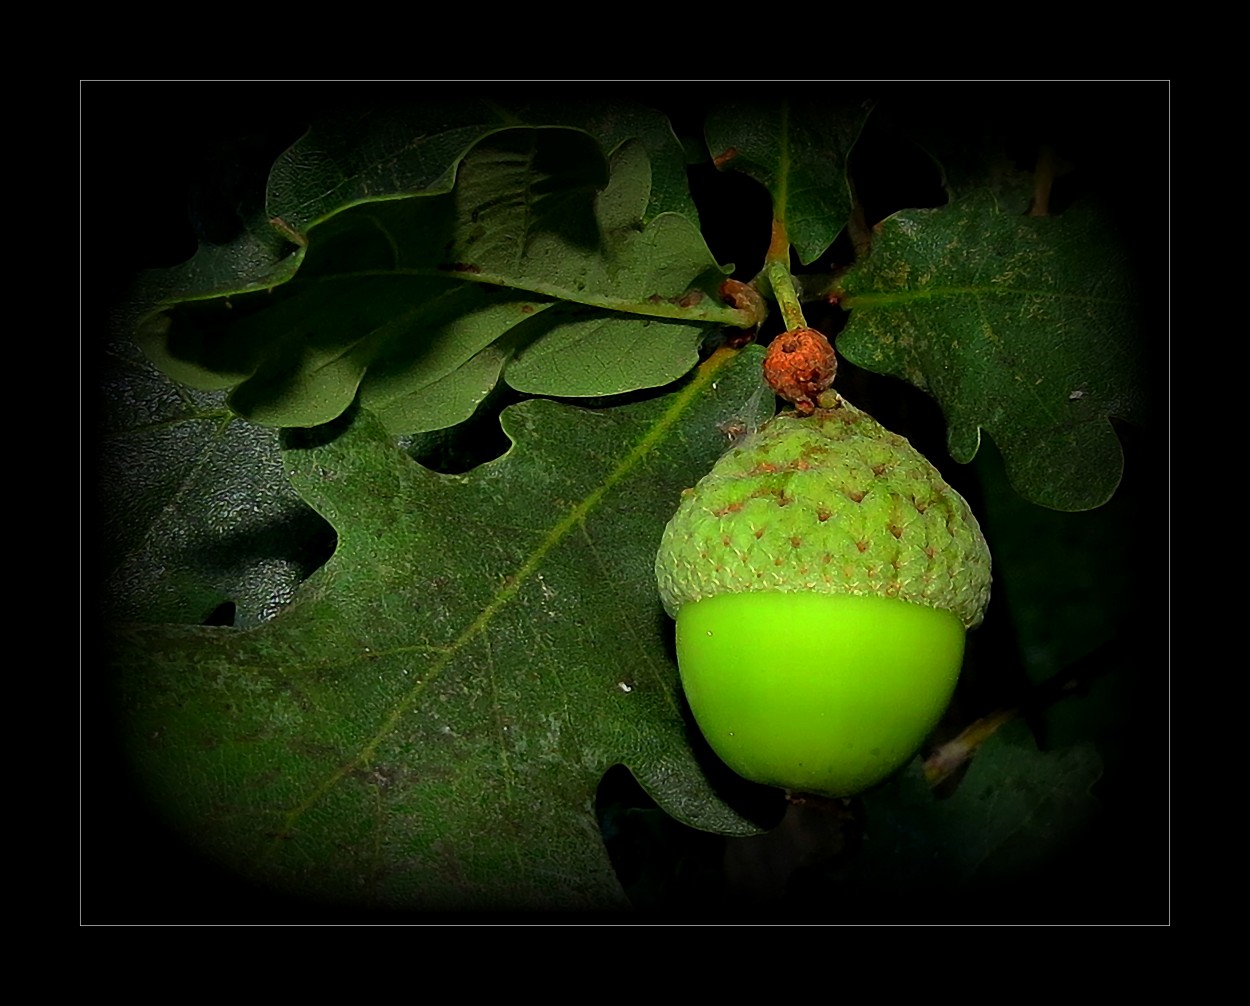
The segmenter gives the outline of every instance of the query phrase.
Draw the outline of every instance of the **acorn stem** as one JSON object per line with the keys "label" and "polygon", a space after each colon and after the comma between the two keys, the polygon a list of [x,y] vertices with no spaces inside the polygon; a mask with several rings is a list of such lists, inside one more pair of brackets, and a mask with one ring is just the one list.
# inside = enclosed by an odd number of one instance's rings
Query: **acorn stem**
{"label": "acorn stem", "polygon": [[765,274],[782,314],[786,330],[791,331],[807,327],[794,281],[789,269],[790,247],[784,223],[774,218],[770,245],[765,258]]}
{"label": "acorn stem", "polygon": [[789,269],[784,263],[774,261],[767,264],[767,273],[769,282],[782,314],[787,332],[807,327],[796,290]]}

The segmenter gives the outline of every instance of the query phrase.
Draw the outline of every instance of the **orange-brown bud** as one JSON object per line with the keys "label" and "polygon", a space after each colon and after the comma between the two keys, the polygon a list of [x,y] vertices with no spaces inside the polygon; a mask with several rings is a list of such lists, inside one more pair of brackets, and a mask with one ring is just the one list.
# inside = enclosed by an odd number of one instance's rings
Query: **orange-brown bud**
{"label": "orange-brown bud", "polygon": [[818,331],[808,327],[785,332],[774,339],[768,350],[763,366],[764,377],[777,395],[793,404],[800,414],[810,414],[815,410],[815,398],[832,385],[836,371],[836,355],[827,338]]}
{"label": "orange-brown bud", "polygon": [[734,279],[726,279],[721,284],[718,291],[722,300],[734,308],[748,313],[754,318],[757,324],[767,316],[767,309],[763,299],[757,290],[749,284]]}

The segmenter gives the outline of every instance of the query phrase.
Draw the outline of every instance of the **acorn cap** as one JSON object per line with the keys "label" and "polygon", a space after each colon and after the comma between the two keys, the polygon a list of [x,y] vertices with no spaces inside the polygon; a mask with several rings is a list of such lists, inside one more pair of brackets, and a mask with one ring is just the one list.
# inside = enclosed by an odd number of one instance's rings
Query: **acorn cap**
{"label": "acorn cap", "polygon": [[836,407],[819,409],[805,418],[788,411],[776,417],[724,455],[694,489],[685,490],[678,510],[666,527],[656,562],[657,581],[665,609],[675,619],[682,605],[727,592],[772,591],[890,597],[951,611],[968,629],[980,624],[990,593],[991,565],[989,550],[968,504],[903,437],[890,433],[865,413],[838,397]]}

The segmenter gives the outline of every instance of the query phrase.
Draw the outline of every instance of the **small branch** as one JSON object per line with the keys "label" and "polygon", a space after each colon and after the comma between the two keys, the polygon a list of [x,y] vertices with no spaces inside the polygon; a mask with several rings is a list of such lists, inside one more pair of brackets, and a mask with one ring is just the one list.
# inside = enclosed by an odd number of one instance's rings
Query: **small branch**
{"label": "small branch", "polygon": [[935,787],[973,757],[978,749],[1001,727],[1019,715],[1033,715],[1074,693],[1080,693],[1087,689],[1094,679],[1106,673],[1109,660],[1119,641],[1113,639],[1034,687],[1019,706],[997,711],[971,724],[955,738],[938,748],[924,763],[925,776],[930,787]]}
{"label": "small branch", "polygon": [[1000,728],[1018,714],[1019,710],[1015,708],[996,712],[973,723],[952,740],[944,744],[925,760],[923,767],[927,783],[932,788],[940,784],[974,756],[978,748]]}
{"label": "small branch", "polygon": [[1040,150],[1034,176],[1034,188],[1032,204],[1029,215],[1035,217],[1045,217],[1049,215],[1049,202],[1051,191],[1056,175],[1056,157],[1053,148],[1048,144],[1043,144]]}

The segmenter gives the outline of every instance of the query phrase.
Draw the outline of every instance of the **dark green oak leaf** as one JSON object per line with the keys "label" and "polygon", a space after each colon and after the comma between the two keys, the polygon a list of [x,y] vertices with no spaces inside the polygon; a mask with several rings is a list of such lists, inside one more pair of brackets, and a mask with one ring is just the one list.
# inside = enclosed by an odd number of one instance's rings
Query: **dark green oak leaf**
{"label": "dark green oak leaf", "polygon": [[849,360],[871,371],[897,376],[933,394],[947,416],[949,453],[963,463],[976,454],[983,428],[1001,449],[1012,486],[1030,501],[1061,510],[1085,510],[1101,505],[1114,493],[1123,469],[1122,449],[1109,417],[1140,421],[1145,405],[1139,303],[1129,259],[1113,228],[1091,203],[1078,203],[1057,217],[1024,217],[983,191],[942,209],[899,212],[881,223],[870,256],[840,280],[841,304],[853,313],[836,346]]}
{"label": "dark green oak leaf", "polygon": [[[1142,434],[1130,441],[1130,476],[1106,505],[1084,513],[1063,513],[1030,504],[1009,487],[999,454],[990,443],[974,461],[982,492],[982,525],[993,544],[995,601],[1009,614],[1024,671],[1039,687],[1031,700],[1030,726],[1049,747],[1094,740],[1107,768],[1100,792],[1127,807],[1135,798],[1153,806],[1156,780],[1168,772],[1168,745],[1159,739],[1167,736],[1169,651],[1161,642],[1167,632],[1169,597],[1159,556],[1167,537],[1160,527],[1155,481],[1146,473],[1167,467],[1163,445]],[[1139,856],[1149,843],[1133,841]]]}
{"label": "dark green oak leaf", "polygon": [[1090,791],[1102,773],[1101,761],[1093,745],[1085,744],[1050,752],[1039,751],[1023,726],[1017,723],[1002,729],[981,747],[953,795],[939,801],[927,787],[918,761],[892,782],[863,797],[871,826],[854,881],[881,896],[892,891],[914,897],[918,892],[993,891],[996,886],[1030,876],[1080,840],[1098,812],[1099,804]]}
{"label": "dark green oak leaf", "polygon": [[827,98],[815,99],[737,102],[720,107],[709,116],[705,131],[708,149],[729,168],[742,171],[765,186],[773,199],[773,219],[783,224],[802,264],[810,264],[827,250],[850,217],[852,198],[846,171],[847,158],[867,118],[870,104],[863,101],[832,101]]}
{"label": "dark green oak leaf", "polygon": [[1033,505],[1010,488],[1000,454],[992,444],[979,451],[975,464],[982,491],[982,524],[993,531],[995,599],[1009,609],[1028,677],[1037,684],[1051,678],[1081,659],[1120,638],[1138,636],[1142,607],[1165,597],[1151,571],[1157,571],[1157,549],[1145,544],[1152,534],[1149,503],[1122,489],[1104,506],[1083,513],[1064,513]]}
{"label": "dark green oak leaf", "polygon": [[300,582],[318,563],[334,537],[327,524],[300,499],[283,474],[277,431],[245,423],[227,409],[220,393],[177,388],[141,355],[130,339],[120,334],[107,348],[99,374],[98,422],[91,438],[97,475],[95,499],[102,519],[98,541],[102,580],[99,610],[107,621],[202,622],[229,612],[228,622],[244,627],[260,624],[290,600]]}
{"label": "dark green oak leaf", "polygon": [[873,127],[903,143],[918,145],[937,166],[950,203],[980,193],[991,193],[1002,213],[1027,213],[1034,193],[1035,177],[1030,165],[1017,165],[1007,151],[1021,147],[1020,123],[1036,128],[1053,114],[1052,100],[1057,93],[1041,87],[1033,93],[978,87],[939,88],[926,92],[912,91],[904,101],[887,98],[874,111]]}
{"label": "dark green oak leaf", "polygon": [[648,107],[618,100],[604,102],[571,100],[563,96],[557,101],[530,100],[514,104],[505,99],[496,103],[518,124],[568,127],[582,130],[596,138],[604,152],[611,155],[626,143],[637,141],[645,149],[651,172],[651,185],[640,218],[644,225],[663,213],[677,213],[699,226],[698,210],[691,196],[686,176],[686,153],[666,116]]}
{"label": "dark green oak leaf", "polygon": [[[519,351],[529,353],[517,370],[517,382],[534,394],[599,396],[664,385],[691,369],[709,324],[742,319],[714,296],[723,274],[694,225],[684,216],[664,212],[644,224],[653,173],[643,144],[625,142],[606,164],[591,137],[563,129],[501,132],[476,146],[461,162],[456,187],[444,195],[375,202],[340,213],[313,229],[302,266],[295,278],[268,292],[184,304],[150,316],[139,328],[140,343],[161,369],[178,381],[203,389],[230,388],[229,406],[251,421],[278,426],[314,426],[334,419],[357,397],[395,433],[411,433],[451,426],[469,417]],[[620,351],[641,341],[648,352]],[[547,339],[561,352],[546,352]]]}
{"label": "dark green oak leaf", "polygon": [[113,656],[132,759],[153,799],[196,846],[234,872],[276,889],[338,904],[415,909],[620,908],[624,900],[595,823],[594,791],[607,768],[622,762],[673,816],[704,829],[746,834],[756,828],[717,797],[692,752],[671,646],[672,627],[659,605],[653,570],[655,547],[681,493],[727,446],[724,429],[763,421],[773,400],[760,394],[760,349],[738,352],[719,350],[678,391],[641,403],[591,411],[539,399],[505,409],[501,423],[514,444],[507,454],[462,476],[437,475],[406,458],[370,413],[355,409],[332,427],[291,434],[282,460],[293,486],[338,532],[337,551],[278,616],[249,631],[184,626],[137,626],[116,635]]}
{"label": "dark green oak leaf", "polygon": [[663,212],[682,213],[697,223],[697,214],[684,181],[684,152],[662,113],[626,101],[565,98],[557,103],[494,101],[472,96],[434,98],[414,92],[410,99],[331,113],[312,123],[307,133],[276,159],[263,192],[254,199],[265,208],[249,218],[236,240],[220,245],[202,244],[195,256],[179,267],[149,273],[138,296],[151,305],[269,289],[288,280],[300,267],[312,228],[353,206],[415,195],[435,195],[451,191],[460,162],[478,142],[499,131],[521,127],[568,127],[594,137],[606,156],[633,138],[642,142],[654,167],[656,182],[649,197],[644,223]]}

